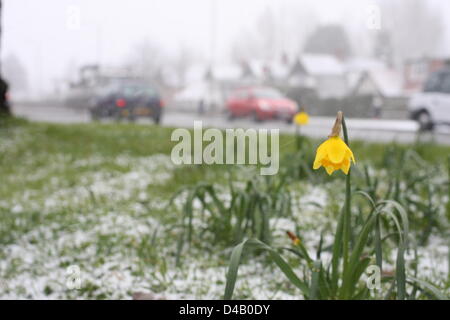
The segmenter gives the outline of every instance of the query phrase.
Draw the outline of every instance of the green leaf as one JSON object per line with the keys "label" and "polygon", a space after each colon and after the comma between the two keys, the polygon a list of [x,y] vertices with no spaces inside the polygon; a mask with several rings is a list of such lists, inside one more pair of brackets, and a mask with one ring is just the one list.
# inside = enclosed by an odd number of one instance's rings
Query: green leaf
{"label": "green leaf", "polygon": [[230,300],[232,297],[237,277],[240,261],[244,247],[249,240],[245,240],[237,245],[233,250],[231,256],[227,275],[226,280],[226,286],[224,296],[224,300]]}
{"label": "green leaf", "polygon": [[435,298],[439,300],[449,300],[450,298],[443,293],[437,288],[431,284],[422,280],[409,276],[408,278],[408,282],[416,283],[421,289],[426,291],[430,294]]}
{"label": "green leaf", "polygon": [[336,232],[333,245],[332,254],[332,277],[331,281],[334,294],[337,292],[338,281],[339,271],[339,263],[341,255],[342,247],[343,224],[344,213],[342,209],[337,225]]}
{"label": "green leaf", "polygon": [[348,271],[344,272],[344,276],[343,283],[340,296],[343,299],[350,299],[350,291],[353,286],[354,288],[354,282],[360,280],[353,277],[353,276],[358,266],[361,255],[366,244],[368,239],[369,234],[372,229],[373,225],[375,221],[375,218],[378,213],[371,213],[370,215],[358,236],[355,246],[350,257]]}
{"label": "green leaf", "polygon": [[312,270],[311,282],[309,290],[310,292],[309,299],[313,300],[318,298],[317,293],[318,295],[319,289],[319,282],[322,265],[320,260],[318,260],[314,262]]}
{"label": "green leaf", "polygon": [[254,246],[259,249],[267,251],[272,259],[279,268],[289,280],[291,283],[301,290],[305,297],[309,297],[309,288],[304,282],[300,280],[292,269],[278,253],[274,249],[260,241],[256,239],[249,239],[245,240],[233,249],[231,257],[228,271],[227,275],[225,292],[224,299],[228,300],[232,298],[233,293],[237,277],[237,275],[241,257],[244,247],[250,246]]}
{"label": "green leaf", "polygon": [[404,251],[404,247],[403,243],[401,243],[398,249],[397,255],[396,268],[396,272],[397,294],[397,299],[404,300],[406,297],[406,277],[405,268]]}

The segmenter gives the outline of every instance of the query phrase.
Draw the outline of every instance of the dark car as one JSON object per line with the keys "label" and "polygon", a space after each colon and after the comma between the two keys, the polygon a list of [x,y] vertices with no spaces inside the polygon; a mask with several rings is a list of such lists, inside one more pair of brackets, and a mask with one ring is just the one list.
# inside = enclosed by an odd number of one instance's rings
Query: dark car
{"label": "dark car", "polygon": [[161,119],[164,103],[156,89],[142,82],[136,81],[116,81],[97,89],[89,104],[90,113],[92,118],[96,120],[108,117],[112,117],[116,119],[126,119],[133,121],[138,117],[149,117],[153,119],[155,123],[159,123]]}
{"label": "dark car", "polygon": [[282,119],[288,122],[291,122],[293,117],[298,110],[297,104],[277,90],[269,87],[244,87],[233,92],[227,101],[227,108],[230,120],[231,119],[239,117],[251,116],[256,121],[260,121],[268,119]]}

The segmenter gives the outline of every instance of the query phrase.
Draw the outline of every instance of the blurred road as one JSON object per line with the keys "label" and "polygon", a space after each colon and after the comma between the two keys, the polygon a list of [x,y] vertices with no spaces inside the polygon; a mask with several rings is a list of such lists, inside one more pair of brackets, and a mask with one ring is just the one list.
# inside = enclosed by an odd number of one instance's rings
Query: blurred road
{"label": "blurred road", "polygon": [[[417,125],[414,121],[406,120],[364,119],[348,119],[347,124],[353,139],[359,139],[367,141],[384,142],[396,141],[399,142],[415,142],[417,138]],[[280,132],[289,133],[294,133],[295,130],[294,125],[279,121],[268,121],[260,123],[256,123],[249,119],[241,119],[232,121],[228,121],[224,115],[201,115],[190,113],[171,111],[168,107],[162,119],[162,125],[173,127],[193,127],[194,120],[201,120],[203,123],[203,127],[215,127],[223,129],[230,128],[253,128],[258,129],[263,128],[272,129],[279,128]],[[91,121],[88,112],[84,109],[73,109],[62,107],[61,105],[41,104],[15,104],[13,107],[14,114],[35,121],[62,123],[85,123]],[[327,136],[334,122],[334,118],[324,117],[312,117],[309,125],[301,128],[303,134],[312,137],[322,138]],[[421,135],[421,140],[432,141],[442,144],[450,145],[450,127],[441,126],[437,128],[435,133]],[[137,123],[150,123],[150,120],[144,119],[139,119]]]}

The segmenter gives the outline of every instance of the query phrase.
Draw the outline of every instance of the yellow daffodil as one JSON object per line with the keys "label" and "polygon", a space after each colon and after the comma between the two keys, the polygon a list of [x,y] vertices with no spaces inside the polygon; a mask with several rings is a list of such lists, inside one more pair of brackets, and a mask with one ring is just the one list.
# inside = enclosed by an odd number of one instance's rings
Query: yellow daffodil
{"label": "yellow daffodil", "polygon": [[294,116],[294,120],[295,124],[300,125],[307,125],[309,122],[309,117],[307,113],[303,111],[301,111]]}
{"label": "yellow daffodil", "polygon": [[315,169],[319,169],[322,165],[326,170],[330,176],[334,171],[341,169],[345,174],[348,174],[351,164],[351,162],[355,163],[354,155],[350,148],[347,145],[339,136],[341,123],[342,123],[342,113],[338,113],[335,125],[329,137],[329,139],[322,143],[317,149],[316,155],[313,167]]}
{"label": "yellow daffodil", "polygon": [[351,162],[355,163],[355,159],[351,150],[340,137],[336,136],[337,137],[331,137],[320,145],[317,150],[313,168],[318,170],[322,165],[326,170],[330,176],[335,170],[341,169],[345,174],[348,174]]}

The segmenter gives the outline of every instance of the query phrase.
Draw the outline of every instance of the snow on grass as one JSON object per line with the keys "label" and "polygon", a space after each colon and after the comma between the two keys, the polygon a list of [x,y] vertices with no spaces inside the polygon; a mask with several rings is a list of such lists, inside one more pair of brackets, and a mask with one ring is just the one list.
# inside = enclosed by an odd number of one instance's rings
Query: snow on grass
{"label": "snow on grass", "polygon": [[[116,156],[93,153],[79,158],[58,151],[54,153],[25,153],[18,166],[13,166],[3,173],[4,183],[0,184],[0,212],[2,219],[0,226],[0,299],[130,299],[135,292],[153,292],[157,298],[176,299],[217,299],[223,297],[225,278],[231,248],[216,247],[208,243],[197,244],[185,249],[180,267],[175,266],[181,207],[186,200],[187,192],[174,199],[173,206],[169,206],[170,195],[158,191],[166,186],[173,193],[185,181],[175,181],[175,170],[185,170],[174,166],[167,155],[133,156],[124,153]],[[290,246],[286,231],[298,232],[310,255],[314,257],[322,232],[325,248],[332,244],[337,218],[343,201],[342,181],[336,179],[324,184],[314,184],[302,181],[289,187],[292,200],[292,213],[290,217],[272,218],[269,223],[273,231],[273,246]],[[265,255],[250,255],[242,261],[235,292],[235,298],[254,299],[300,299],[301,295]],[[427,245],[419,249],[419,277],[441,284],[448,275],[448,241],[437,235],[431,237]],[[16,151],[26,146],[34,138],[21,129],[13,129],[10,140],[0,140],[0,151],[13,157]],[[203,177],[212,181],[220,199],[227,206],[231,199],[228,188],[216,180],[214,170],[210,169]],[[68,289],[68,267],[74,265],[80,268],[81,289]],[[256,173],[255,167],[242,167],[234,186],[243,189],[246,181]],[[200,216],[201,202],[194,201],[194,230],[207,228]],[[385,181],[388,172],[371,168],[370,172]],[[321,258],[326,266],[331,257],[329,251],[324,251]],[[433,195],[433,203],[445,203],[446,198]],[[413,265],[412,249],[406,257],[408,265]],[[285,258],[296,265],[298,260],[284,253]],[[445,179],[437,174],[435,184],[442,184]],[[390,250],[391,262],[395,260],[395,250]],[[301,275],[301,266],[294,269]],[[385,268],[393,267],[388,260]],[[413,200],[422,201],[418,194]]]}

